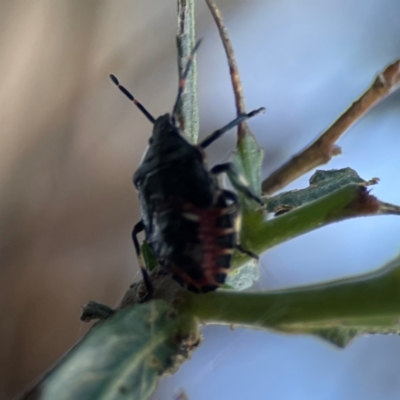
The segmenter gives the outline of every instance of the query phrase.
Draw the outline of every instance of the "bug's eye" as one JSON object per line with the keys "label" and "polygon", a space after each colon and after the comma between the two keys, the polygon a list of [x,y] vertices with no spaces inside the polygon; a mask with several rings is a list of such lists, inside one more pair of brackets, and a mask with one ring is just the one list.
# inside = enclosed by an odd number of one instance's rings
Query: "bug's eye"
{"label": "bug's eye", "polygon": [[150,137],[148,142],[150,146],[153,142],[153,139],[154,138]]}

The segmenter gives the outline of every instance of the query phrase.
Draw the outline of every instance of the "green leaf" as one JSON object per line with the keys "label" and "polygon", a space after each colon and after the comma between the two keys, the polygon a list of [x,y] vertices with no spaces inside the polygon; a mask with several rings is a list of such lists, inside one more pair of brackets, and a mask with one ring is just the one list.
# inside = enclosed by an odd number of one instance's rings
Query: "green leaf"
{"label": "green leaf", "polygon": [[346,347],[354,338],[360,334],[359,330],[356,328],[349,328],[337,326],[336,327],[317,329],[311,332],[314,335],[340,348]]}
{"label": "green leaf", "polygon": [[304,189],[290,191],[282,193],[267,199],[267,208],[268,212],[274,212],[287,211],[318,199],[343,187],[350,184],[358,184],[364,186],[368,186],[377,183],[378,179],[374,177],[371,181],[366,181],[359,177],[356,171],[350,168],[344,168],[337,170],[317,170],[311,177],[309,181],[310,185]]}
{"label": "green leaf", "polygon": [[[240,141],[233,157],[233,161],[238,170],[245,178],[255,193],[259,196],[261,196],[261,169],[264,152],[259,146],[253,134],[248,129],[246,124],[244,129],[246,133]],[[246,207],[255,208],[255,204],[254,201],[246,201]]]}
{"label": "green leaf", "polygon": [[[371,196],[365,186],[361,184],[350,183],[334,191],[316,199],[293,209],[277,217],[268,220],[260,211],[254,210],[244,210],[243,217],[241,243],[244,247],[258,254],[260,254],[273,247],[283,242],[310,231],[331,223],[359,216],[376,215],[381,215],[387,212],[382,207],[382,203],[373,196]],[[244,264],[249,258],[240,254],[235,254],[234,266],[239,266]]]}
{"label": "green leaf", "polygon": [[[366,186],[377,183],[377,178],[366,181],[359,177],[357,173],[349,167],[339,170],[318,171],[310,178],[310,186],[304,189],[286,192],[267,200],[268,211],[278,211],[278,216],[271,218],[258,209],[244,208],[242,214],[241,245],[256,254],[260,254],[275,246],[298,236],[332,223],[359,216],[400,215],[400,207],[382,202],[377,199],[369,193]],[[251,259],[247,256],[236,251],[233,264],[232,271],[242,266]],[[283,210],[287,211],[279,214]]]}
{"label": "green leaf", "polygon": [[[244,123],[242,128],[244,133],[233,156],[233,162],[240,173],[258,196],[261,196],[261,169],[264,152],[259,146],[254,136],[250,131],[247,125]],[[237,290],[244,290],[252,286],[254,282],[258,280],[259,276],[259,269],[258,264],[246,257],[236,254],[234,268],[229,272],[227,283]],[[252,212],[252,216],[257,216],[253,220],[259,225],[263,219],[262,213],[254,210],[259,209],[259,205],[247,198],[243,195],[239,194],[241,207],[245,216],[247,211]],[[249,250],[253,250],[251,241],[247,240],[245,232],[241,237],[241,244]],[[249,217],[245,221],[250,229],[252,229]]]}
{"label": "green leaf", "polygon": [[150,246],[147,242],[143,242],[141,249],[146,268],[148,271],[152,271],[158,264],[157,260]]}
{"label": "green leaf", "polygon": [[166,302],[158,300],[135,306],[117,313],[108,320],[97,326],[73,349],[42,384],[40,388],[40,399],[47,400],[105,400],[130,399],[141,400],[148,399],[155,388],[159,376],[174,366],[175,359],[180,353],[182,343],[181,339],[188,336],[190,330],[194,327],[193,322],[183,321]]}
{"label": "green leaf", "polygon": [[393,334],[400,335],[400,329],[395,321],[384,317],[382,318],[378,318],[370,319],[365,321],[365,327],[360,320],[352,327],[343,326],[339,325],[334,327],[312,330],[311,333],[331,343],[338,347],[343,348],[346,346],[356,337],[364,335],[379,334]]}
{"label": "green leaf", "polygon": [[226,281],[226,285],[228,285],[228,288],[233,289],[239,291],[247,289],[253,285],[259,278],[259,268],[258,263],[254,260],[250,260],[236,269],[232,269],[229,273]]}

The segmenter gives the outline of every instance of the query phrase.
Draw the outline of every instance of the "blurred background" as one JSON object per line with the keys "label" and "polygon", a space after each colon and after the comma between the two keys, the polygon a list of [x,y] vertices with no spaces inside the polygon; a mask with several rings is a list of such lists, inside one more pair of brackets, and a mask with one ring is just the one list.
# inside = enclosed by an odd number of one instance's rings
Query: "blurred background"
{"label": "blurred background", "polygon": [[[107,75],[112,71],[156,116],[171,110],[177,89],[175,38],[176,28],[176,0],[121,0],[117,2],[93,0],[0,0],[0,393],[0,399],[10,399],[75,343],[88,329],[79,320],[81,306],[91,299],[114,306],[132,281],[140,278],[130,236],[131,227],[139,218],[139,208],[131,177],[139,162],[151,130],[150,124],[110,82]],[[249,122],[265,152],[264,177],[321,133],[368,86],[377,72],[400,56],[400,2],[396,0],[218,0],[231,36],[244,86],[248,110],[265,105],[267,112]],[[162,381],[152,400],[171,399],[183,388],[191,400],[292,399],[392,400],[400,398],[400,339],[396,336],[374,336],[358,338],[342,351],[316,338],[212,326],[204,328],[205,342],[176,375]],[[261,259],[260,279],[254,288],[265,290],[300,285],[361,273],[376,268],[398,253],[400,241],[400,219],[393,217],[370,217],[325,227],[275,248]],[[327,168],[354,167],[363,179],[382,178],[372,192],[384,201],[400,204],[399,178],[400,162],[400,92],[385,100],[339,141],[344,155],[335,158]],[[197,0],[197,36],[205,38],[198,54],[201,135],[205,135],[233,118],[235,112],[226,59],[214,24],[203,1]],[[229,159],[236,138],[231,133],[209,150],[210,163]],[[309,175],[293,183],[289,189],[306,187]]]}

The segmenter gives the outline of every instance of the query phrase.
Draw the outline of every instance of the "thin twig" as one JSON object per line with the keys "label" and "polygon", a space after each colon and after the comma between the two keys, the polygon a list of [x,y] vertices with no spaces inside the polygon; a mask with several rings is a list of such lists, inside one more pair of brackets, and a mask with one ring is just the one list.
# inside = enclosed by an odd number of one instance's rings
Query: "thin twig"
{"label": "thin twig", "polygon": [[[217,27],[227,56],[231,79],[235,98],[235,102],[237,114],[238,115],[246,112],[244,101],[243,89],[241,83],[240,77],[232,46],[220,12],[213,0],[205,0],[210,10]],[[238,145],[242,139],[248,132],[247,124],[244,122],[238,126]]]}
{"label": "thin twig", "polygon": [[327,163],[332,157],[341,153],[341,149],[335,143],[343,134],[367,112],[387,96],[400,88],[400,60],[397,60],[386,68],[383,72],[379,73],[370,87],[365,91],[363,95],[350,106],[328,129],[307,148],[293,157],[287,162],[275,171],[266,179],[262,182],[262,189],[264,194],[269,195],[283,188],[296,179],[316,167],[323,164]]}
{"label": "thin twig", "polygon": [[384,202],[382,202],[380,201],[379,213],[383,215],[400,215],[400,208],[399,206]]}

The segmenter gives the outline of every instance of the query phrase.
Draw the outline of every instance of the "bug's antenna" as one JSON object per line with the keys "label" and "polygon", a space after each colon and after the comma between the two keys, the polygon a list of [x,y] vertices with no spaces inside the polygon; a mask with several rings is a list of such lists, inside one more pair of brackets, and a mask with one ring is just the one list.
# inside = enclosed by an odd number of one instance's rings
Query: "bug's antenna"
{"label": "bug's antenna", "polygon": [[115,85],[119,88],[122,93],[138,107],[147,118],[150,122],[154,124],[155,120],[155,119],[140,102],[136,99],[134,97],[124,86],[120,85],[119,81],[115,75],[111,74],[110,73],[110,78]]}
{"label": "bug's antenna", "polygon": [[193,63],[193,61],[195,54],[199,47],[201,43],[202,39],[199,39],[192,50],[190,55],[187,61],[187,63],[180,79],[177,97],[173,108],[172,114],[173,116],[176,114],[184,89],[185,89],[187,77],[190,70],[190,68]]}

